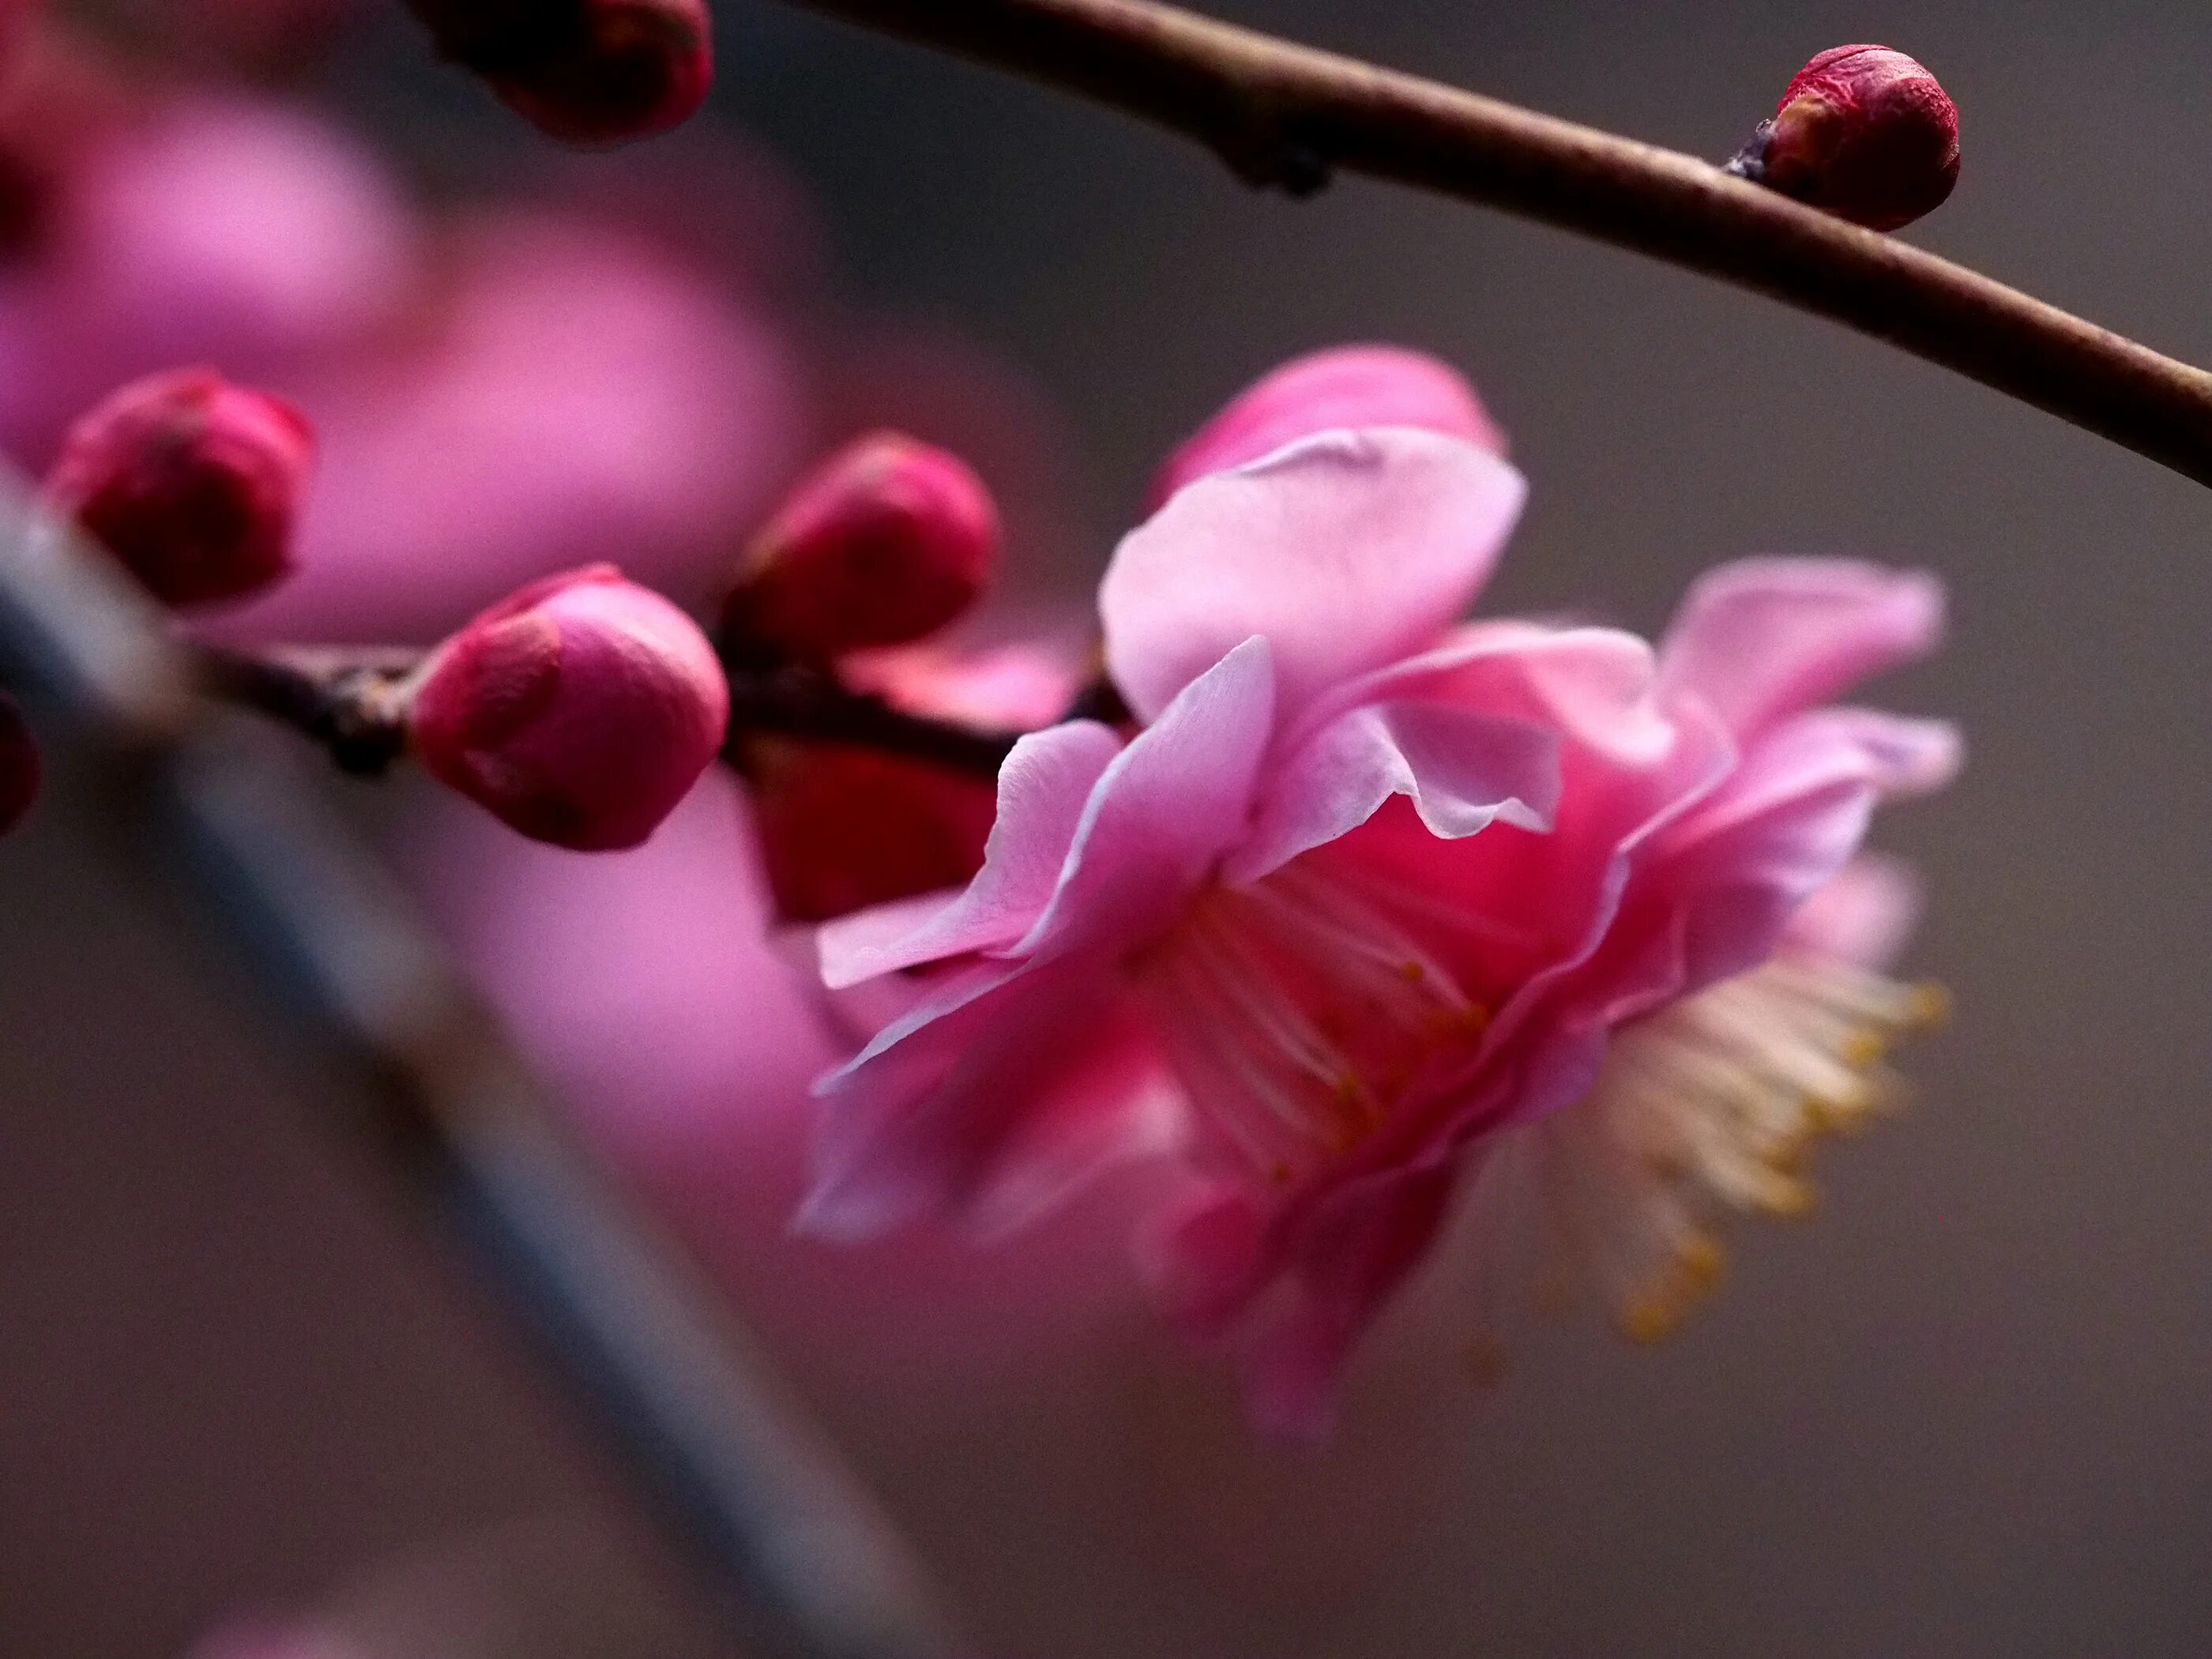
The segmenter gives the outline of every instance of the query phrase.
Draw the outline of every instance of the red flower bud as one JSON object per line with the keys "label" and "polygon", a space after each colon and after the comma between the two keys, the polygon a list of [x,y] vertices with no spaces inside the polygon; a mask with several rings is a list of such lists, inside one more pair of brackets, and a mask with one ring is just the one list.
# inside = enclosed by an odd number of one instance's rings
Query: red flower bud
{"label": "red flower bud", "polygon": [[993,784],[918,761],[860,748],[756,738],[746,746],[757,836],[767,882],[780,914],[789,921],[812,922],[965,883],[980,869],[996,807]]}
{"label": "red flower bud", "polygon": [[757,539],[725,604],[723,623],[732,640],[811,660],[919,640],[953,621],[981,596],[994,572],[1000,542],[996,506],[980,478],[958,458],[899,434],[883,432],[859,440],[804,480]]}
{"label": "red flower bud", "polygon": [[9,833],[21,822],[39,793],[42,775],[41,756],[34,737],[19,706],[12,699],[0,694],[0,836]]}
{"label": "red flower bud", "polygon": [[1945,202],[1954,186],[1960,162],[1957,109],[1931,73],[1911,58],[1881,46],[1856,45],[1833,48],[1815,57],[1794,77],[1771,120],[1765,123],[1730,170],[1870,229],[1893,230],[1921,217]]}
{"label": "red flower bud", "polygon": [[1466,380],[1449,365],[1419,352],[1384,345],[1354,345],[1321,350],[1283,364],[1248,387],[1172,454],[1154,480],[1147,506],[1155,509],[1177,491],[1197,478],[1255,460],[1304,436],[1338,428],[1412,427],[1457,436],[1503,457],[1508,444]]}
{"label": "red flower bud", "polygon": [[240,599],[276,583],[290,572],[293,527],[313,454],[313,432],[296,410],[273,396],[227,382],[210,369],[191,369],[153,374],[120,389],[75,422],[44,484],[47,501],[107,548],[155,597],[174,606]]}
{"label": "red flower bud", "polygon": [[414,748],[427,770],[530,838],[580,851],[615,850],[641,844],[685,796],[718,752],[728,722],[728,688],[710,644],[697,626],[672,603],[602,564],[551,577],[526,586],[483,612],[442,644],[425,665],[411,705],[410,730]]}
{"label": "red flower bud", "polygon": [[410,0],[410,8],[428,27],[443,54],[483,76],[501,100],[550,135],[579,144],[609,144],[670,129],[691,117],[706,98],[712,77],[709,15],[704,0]]}

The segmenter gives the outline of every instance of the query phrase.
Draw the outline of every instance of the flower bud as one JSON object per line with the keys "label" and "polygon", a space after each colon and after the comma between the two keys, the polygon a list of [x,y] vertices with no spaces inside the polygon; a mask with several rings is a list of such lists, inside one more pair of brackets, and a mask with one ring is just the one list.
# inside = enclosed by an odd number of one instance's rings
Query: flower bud
{"label": "flower bud", "polygon": [[483,612],[442,644],[425,665],[413,696],[410,730],[416,751],[427,770],[528,837],[579,851],[615,850],[640,845],[685,796],[719,751],[729,717],[728,688],[711,646],[698,627],[672,603],[602,564],[554,576],[528,586]]}
{"label": "flower bud", "polygon": [[985,485],[959,458],[896,434],[879,432],[854,442],[802,482],[757,538],[725,604],[723,623],[733,641],[817,661],[858,650],[902,644],[927,636],[957,617],[981,596],[995,570],[1000,537],[997,510]]}
{"label": "flower bud", "polygon": [[787,921],[816,923],[896,900],[963,884],[980,869],[996,809],[993,783],[912,759],[857,747],[758,738],[747,744],[746,768],[751,784],[756,834],[767,882],[779,914]]}
{"label": "flower bud", "polygon": [[1321,350],[1285,362],[1250,386],[1176,450],[1156,477],[1147,503],[1154,510],[1178,490],[1200,477],[1247,464],[1304,437],[1334,428],[1412,427],[1459,437],[1502,457],[1508,444],[1463,375],[1436,358],[1406,349],[1381,345],[1353,345]]}
{"label": "flower bud", "polygon": [[174,606],[241,599],[277,582],[291,570],[294,525],[313,457],[313,432],[297,410],[270,395],[227,382],[210,369],[159,373],[125,386],[80,418],[70,429],[43,486],[48,503],[106,547],[157,599]]}
{"label": "flower bud", "polygon": [[0,693],[0,836],[9,833],[18,824],[32,805],[39,792],[42,776],[42,763],[36,740],[20,707],[10,698]]}
{"label": "flower bud", "polygon": [[410,9],[429,27],[441,53],[482,76],[502,101],[552,137],[584,145],[612,143],[665,131],[689,118],[704,100],[712,78],[709,15],[704,0],[410,0]]}
{"label": "flower bud", "polygon": [[1771,119],[1763,124],[1730,170],[1840,217],[1876,230],[1893,231],[1942,204],[1954,188],[1960,163],[1957,109],[1932,74],[1910,57],[1881,46],[1853,45],[1833,48],[1814,58],[1791,82]]}

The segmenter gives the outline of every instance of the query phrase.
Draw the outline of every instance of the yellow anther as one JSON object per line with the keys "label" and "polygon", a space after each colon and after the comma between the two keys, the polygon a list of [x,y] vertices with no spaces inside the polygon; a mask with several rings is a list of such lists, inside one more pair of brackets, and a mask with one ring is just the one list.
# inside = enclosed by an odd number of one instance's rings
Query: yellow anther
{"label": "yellow anther", "polygon": [[1911,987],[1906,1017],[1912,1028],[1924,1031],[1938,1030],[1948,1024],[1953,1011],[1953,999],[1948,987],[1938,981],[1926,980]]}

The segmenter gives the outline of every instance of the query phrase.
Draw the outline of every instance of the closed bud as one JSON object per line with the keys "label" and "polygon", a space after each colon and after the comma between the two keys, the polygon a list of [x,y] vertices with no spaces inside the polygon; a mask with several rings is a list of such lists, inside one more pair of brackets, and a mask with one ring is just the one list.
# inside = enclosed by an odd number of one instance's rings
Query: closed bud
{"label": "closed bud", "polygon": [[859,440],[803,481],[757,538],[726,602],[723,621],[730,639],[750,648],[815,660],[921,640],[959,617],[982,594],[996,569],[1001,535],[995,505],[980,478],[957,457],[899,434],[883,432]]}
{"label": "closed bud", "polygon": [[412,696],[410,737],[425,769],[528,837],[578,851],[617,850],[641,844],[687,794],[719,750],[729,718],[728,689],[709,641],[688,616],[659,595],[628,581],[611,566],[594,566],[537,581],[489,609],[443,643],[426,663]]}
{"label": "closed bud", "polygon": [[1242,392],[1171,455],[1154,481],[1147,505],[1154,509],[1195,479],[1256,460],[1299,439],[1329,429],[1394,427],[1415,428],[1461,438],[1502,457],[1507,442],[1463,376],[1448,365],[1420,352],[1384,345],[1354,345],[1322,350],[1293,360],[1270,372]]}
{"label": "closed bud", "polygon": [[501,100],[550,136],[577,143],[607,145],[675,127],[695,113],[706,97],[712,78],[710,23],[705,0],[410,0],[410,8],[429,28],[442,54],[482,76]]}
{"label": "closed bud", "polygon": [[762,738],[747,744],[746,768],[752,787],[755,827],[763,871],[778,912],[786,921],[817,923],[882,903],[966,884],[980,868],[995,812],[994,786],[923,762],[857,747]]}
{"label": "closed bud", "polygon": [[210,369],[159,373],[126,386],[78,420],[70,431],[43,487],[47,501],[110,550],[156,599],[184,607],[244,598],[278,582],[291,569],[294,528],[313,458],[313,433],[303,417],[289,404],[268,394],[229,383]]}
{"label": "closed bud", "polygon": [[1791,82],[1775,112],[1730,166],[1732,171],[1836,216],[1876,230],[1893,230],[1919,218],[1945,202],[1955,185],[1960,161],[1957,108],[1931,73],[1905,54],[1876,45],[1853,45],[1833,48],[1814,58]]}
{"label": "closed bud", "polygon": [[37,798],[42,777],[42,763],[36,740],[19,705],[3,694],[0,694],[0,835],[6,835],[19,823]]}

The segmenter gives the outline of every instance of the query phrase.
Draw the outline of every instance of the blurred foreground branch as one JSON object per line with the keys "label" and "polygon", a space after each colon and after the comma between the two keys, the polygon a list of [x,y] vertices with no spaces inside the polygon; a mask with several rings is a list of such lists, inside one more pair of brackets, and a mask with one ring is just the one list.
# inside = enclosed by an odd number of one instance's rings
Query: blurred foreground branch
{"label": "blurred foreground branch", "polygon": [[[255,948],[266,988],[307,1015],[299,1027],[346,1087],[338,1103],[366,1117],[364,1142],[428,1206],[642,1489],[712,1589],[745,1650],[789,1659],[960,1659],[973,1650],[947,1629],[918,1570],[869,1498],[672,1250],[619,1200],[562,1130],[538,1088],[458,975],[408,918],[404,899],[316,805],[311,779],[206,726],[199,696],[208,668],[107,559],[78,552],[66,531],[34,520],[21,493],[0,483],[0,680],[72,718],[113,757],[118,813],[187,855],[219,920]],[[261,696],[279,704],[289,692],[265,684]]]}

